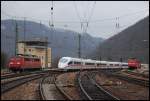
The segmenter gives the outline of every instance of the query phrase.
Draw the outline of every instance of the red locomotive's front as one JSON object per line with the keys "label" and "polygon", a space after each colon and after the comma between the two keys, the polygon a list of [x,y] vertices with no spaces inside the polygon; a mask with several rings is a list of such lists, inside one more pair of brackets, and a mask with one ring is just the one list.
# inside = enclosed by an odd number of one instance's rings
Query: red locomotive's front
{"label": "red locomotive's front", "polygon": [[8,66],[9,69],[13,71],[17,70],[21,70],[20,69],[23,63],[23,59],[20,57],[14,57],[10,59]]}
{"label": "red locomotive's front", "polygon": [[141,67],[141,65],[140,61],[139,61],[136,59],[129,59],[128,62],[128,67],[132,69],[137,69]]}

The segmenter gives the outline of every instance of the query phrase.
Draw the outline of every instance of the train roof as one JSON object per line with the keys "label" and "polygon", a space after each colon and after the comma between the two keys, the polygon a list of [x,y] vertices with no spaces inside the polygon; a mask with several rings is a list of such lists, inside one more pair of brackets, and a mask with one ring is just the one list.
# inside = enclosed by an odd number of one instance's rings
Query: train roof
{"label": "train roof", "polygon": [[26,56],[15,56],[10,58],[29,58],[40,59],[39,57]]}
{"label": "train roof", "polygon": [[106,63],[108,61],[96,61],[96,63]]}
{"label": "train roof", "polygon": [[95,64],[96,60],[86,59],[83,61],[86,62],[93,63],[94,62]]}
{"label": "train roof", "polygon": [[69,57],[63,57],[60,59],[66,59],[72,61],[81,61],[83,59]]}
{"label": "train roof", "polygon": [[122,62],[120,62],[110,62],[108,63],[118,64]]}
{"label": "train roof", "polygon": [[79,58],[66,57],[62,57],[61,59],[67,59],[71,61],[75,61],[88,62],[96,62],[96,60],[87,59]]}
{"label": "train roof", "polygon": [[129,63],[123,62],[121,63],[123,64],[127,64]]}

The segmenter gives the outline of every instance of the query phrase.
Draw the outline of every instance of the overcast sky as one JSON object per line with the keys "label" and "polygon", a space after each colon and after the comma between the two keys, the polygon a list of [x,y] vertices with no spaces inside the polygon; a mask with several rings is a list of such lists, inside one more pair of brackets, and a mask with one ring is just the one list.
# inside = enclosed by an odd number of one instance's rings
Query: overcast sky
{"label": "overcast sky", "polygon": [[[91,35],[97,37],[108,38],[112,36],[118,32],[124,29],[140,20],[149,15],[149,1],[95,1],[54,1],[53,4],[53,11],[54,27],[72,30],[78,32],[82,32],[81,27],[81,23],[79,22],[87,21],[88,19],[91,14],[91,18],[88,24],[87,32]],[[51,11],[52,1],[2,1],[1,4],[1,19],[8,19],[13,18],[10,16],[17,16],[16,20],[17,19],[24,19],[21,17],[26,17],[27,20],[35,21],[39,23],[41,19],[41,22],[46,25],[49,26],[49,20],[51,20]],[[119,20],[118,20],[120,26],[118,30],[116,27],[116,24],[117,20],[114,18],[119,17]],[[82,29],[86,27],[86,23],[84,23]]]}

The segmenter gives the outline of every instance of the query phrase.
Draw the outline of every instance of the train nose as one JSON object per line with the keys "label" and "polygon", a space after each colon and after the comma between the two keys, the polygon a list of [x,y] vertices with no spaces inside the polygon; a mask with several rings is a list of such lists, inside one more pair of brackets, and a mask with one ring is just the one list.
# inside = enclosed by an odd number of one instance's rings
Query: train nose
{"label": "train nose", "polygon": [[65,66],[65,64],[61,63],[59,63],[58,66],[58,68],[64,68]]}
{"label": "train nose", "polygon": [[59,63],[58,66],[58,68],[62,68],[62,63]]}

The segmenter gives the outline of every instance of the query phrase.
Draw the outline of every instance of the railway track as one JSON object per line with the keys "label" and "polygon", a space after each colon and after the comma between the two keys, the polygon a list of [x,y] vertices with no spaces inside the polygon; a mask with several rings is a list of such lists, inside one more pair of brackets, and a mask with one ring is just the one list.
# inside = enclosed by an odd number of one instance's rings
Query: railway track
{"label": "railway track", "polygon": [[41,81],[39,85],[40,95],[42,100],[51,100],[47,98],[47,94],[44,93],[44,89],[45,89],[43,85],[46,84],[54,84],[55,88],[59,91],[60,94],[64,96],[63,100],[64,99],[66,99],[70,100],[69,96],[64,92],[63,92],[59,86],[58,86],[56,82],[56,77],[60,74],[58,73],[54,74],[56,73],[52,74],[51,74],[44,77]]}
{"label": "railway track", "polygon": [[2,75],[1,76],[1,80],[7,78],[8,78],[11,77],[9,78],[14,77],[12,76],[16,74],[17,73],[13,73],[9,72],[11,73],[6,73]]}
{"label": "railway track", "polygon": [[149,87],[149,80],[139,79],[128,76],[114,73],[106,73],[107,75],[115,77],[119,79],[121,79],[135,84],[147,87]]}
{"label": "railway track", "polygon": [[46,96],[45,96],[43,87],[41,86],[45,83],[45,79],[50,75],[43,77],[43,78],[39,84],[39,88],[40,94],[42,100],[46,100]]}
{"label": "railway track", "polygon": [[[9,79],[6,78],[6,80],[0,80],[5,82],[1,82],[1,95],[3,95],[3,99],[5,96],[7,100],[7,96],[5,95],[10,94],[9,91],[14,90],[15,92],[16,87],[26,84],[27,82],[31,82],[38,79],[40,80],[39,83],[42,79],[40,78],[44,78],[50,76],[48,77],[52,77],[53,78],[49,81],[48,82],[48,83],[53,82],[55,81],[52,76],[54,75],[52,74],[61,74],[62,72],[66,72],[65,71],[54,69],[50,70],[47,70],[39,72],[34,73],[36,72],[32,73],[34,74],[28,73],[30,75],[19,76],[15,78],[10,78],[8,77]],[[38,89],[38,93],[39,92],[42,90]],[[42,97],[38,95],[40,98]],[[40,85],[40,84],[41,83],[37,84]],[[33,97],[35,97],[34,94]],[[28,95],[31,96],[33,95]],[[45,81],[44,83],[46,83]],[[12,95],[14,96],[16,95]],[[17,97],[13,97],[15,98]]]}
{"label": "railway track", "polygon": [[80,89],[85,97],[84,101],[85,100],[117,100],[119,99],[108,92],[103,89],[102,87],[97,84],[93,78],[86,74],[82,75],[81,74],[80,72],[78,76],[78,81]]}
{"label": "railway track", "polygon": [[139,73],[128,71],[123,71],[128,74],[137,76],[142,77],[149,78],[149,75],[144,75],[146,74]]}
{"label": "railway track", "polygon": [[46,72],[41,73],[43,72],[35,74],[34,74],[30,76],[26,77],[13,80],[7,82],[1,83],[1,93],[4,93],[20,85],[30,81],[33,80],[40,78],[44,75],[48,73]]}
{"label": "railway track", "polygon": [[47,71],[37,71],[33,72],[29,72],[17,73],[8,73],[4,75],[1,76],[1,80],[12,78],[19,77],[19,76],[23,76],[32,74],[36,74],[45,72],[49,72]]}

